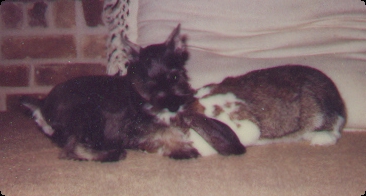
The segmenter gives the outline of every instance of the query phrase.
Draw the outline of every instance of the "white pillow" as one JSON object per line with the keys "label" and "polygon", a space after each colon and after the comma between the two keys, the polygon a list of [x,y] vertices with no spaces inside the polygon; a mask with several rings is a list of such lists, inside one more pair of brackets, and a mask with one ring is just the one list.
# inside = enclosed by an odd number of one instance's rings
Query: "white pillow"
{"label": "white pillow", "polygon": [[366,7],[364,3],[356,0],[344,1],[333,0],[325,1],[312,0],[306,1],[280,0],[276,1],[264,0],[251,1],[235,0],[183,0],[139,0],[139,4],[137,20],[138,34],[137,42],[143,46],[163,42],[177,24],[181,23],[182,33],[188,35],[188,40],[190,59],[187,64],[188,73],[193,87],[197,88],[212,82],[220,82],[224,77],[243,74],[251,70],[283,64],[304,64],[313,66],[321,70],[331,77],[338,87],[347,105],[348,117],[347,128],[366,129],[366,71]]}
{"label": "white pillow", "polygon": [[305,1],[281,0],[276,1],[264,0],[251,1],[235,0],[224,1],[220,0],[153,0],[140,0],[138,14],[138,42],[143,45],[155,43],[163,40],[178,23],[182,23],[183,33],[187,33],[189,37],[189,44],[191,48],[204,50],[224,55],[254,58],[266,58],[305,55],[358,52],[362,54],[366,48],[366,35],[365,31],[366,7],[363,2],[355,0],[345,1],[334,0],[324,1],[313,0]]}

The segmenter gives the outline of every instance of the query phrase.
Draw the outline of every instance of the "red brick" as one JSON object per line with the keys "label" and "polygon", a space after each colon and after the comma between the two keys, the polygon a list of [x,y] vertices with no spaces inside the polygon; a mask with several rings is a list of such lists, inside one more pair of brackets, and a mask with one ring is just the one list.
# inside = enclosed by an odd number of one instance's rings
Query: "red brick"
{"label": "red brick", "polygon": [[9,66],[0,66],[0,86],[15,87],[23,86],[27,86],[29,82],[29,68],[25,66],[19,65],[13,65]]}
{"label": "red brick", "polygon": [[90,36],[85,36],[83,39],[83,55],[84,57],[95,58],[106,58],[106,42],[107,36],[105,35],[88,35]]}
{"label": "red brick", "polygon": [[48,36],[40,37],[42,36],[32,37],[7,37],[3,38],[1,45],[3,59],[23,59],[27,57],[38,59],[39,58],[71,58],[76,57],[76,48],[75,44],[74,37],[70,35],[65,35],[61,36]]}
{"label": "red brick", "polygon": [[0,10],[2,21],[4,25],[4,27],[12,29],[15,28],[19,28],[22,26],[23,22],[23,16],[22,5],[17,3],[10,3],[2,2],[4,3],[0,6]]}
{"label": "red brick", "polygon": [[85,20],[87,25],[91,27],[93,27],[104,24],[102,20],[103,2],[103,0],[82,0],[83,10]]}
{"label": "red brick", "polygon": [[100,64],[48,64],[46,65],[42,65],[36,66],[35,71],[35,80],[37,85],[44,85],[46,86],[51,85],[55,85],[62,82],[75,77],[89,75],[102,75],[106,73],[106,67]]}
{"label": "red brick", "polygon": [[53,15],[54,13],[55,23],[56,27],[65,28],[71,28],[76,26],[75,17],[75,1],[73,0],[65,0],[61,1],[55,1],[54,4],[54,10]]}
{"label": "red brick", "polygon": [[41,1],[40,2],[36,2],[29,7],[28,10],[29,25],[32,27],[46,27],[48,26],[47,21],[45,16],[47,9],[48,5],[45,2]]}

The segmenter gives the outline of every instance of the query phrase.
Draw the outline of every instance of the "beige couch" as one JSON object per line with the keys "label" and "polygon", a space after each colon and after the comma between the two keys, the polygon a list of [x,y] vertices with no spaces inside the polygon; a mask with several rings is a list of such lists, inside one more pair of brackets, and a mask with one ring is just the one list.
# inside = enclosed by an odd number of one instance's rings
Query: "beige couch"
{"label": "beige couch", "polygon": [[285,64],[302,64],[312,66],[321,70],[331,77],[338,87],[347,105],[348,117],[347,130],[358,129],[366,129],[366,70],[366,7],[364,2],[355,0],[349,1],[339,1],[335,0],[325,1],[291,1],[287,0],[273,1],[266,0],[252,1],[232,0],[228,1],[214,0],[188,0],[184,1],[172,0],[142,0],[131,2],[130,6],[129,29],[126,33],[132,40],[144,46],[155,43],[163,42],[177,24],[181,23],[182,33],[188,36],[189,50],[191,57],[187,65],[192,86],[197,88],[212,82],[220,82],[224,77],[243,74],[251,70]]}

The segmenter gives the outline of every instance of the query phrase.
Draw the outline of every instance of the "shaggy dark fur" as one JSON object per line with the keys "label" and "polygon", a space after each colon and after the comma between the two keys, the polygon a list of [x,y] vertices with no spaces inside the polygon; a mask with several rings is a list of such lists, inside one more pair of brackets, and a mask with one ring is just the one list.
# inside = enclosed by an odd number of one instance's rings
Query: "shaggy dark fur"
{"label": "shaggy dark fur", "polygon": [[[189,140],[188,129],[193,126],[205,138],[221,136],[223,141],[230,141],[223,144],[218,144],[209,140],[211,144],[225,154],[240,154],[245,152],[245,148],[241,145],[234,133],[229,136],[232,130],[221,122],[207,118],[199,114],[188,112],[188,107],[194,100],[194,93],[189,84],[184,65],[188,57],[184,37],[179,35],[180,26],[178,26],[164,43],[152,45],[142,48],[124,39],[123,44],[129,60],[127,64],[128,72],[126,76],[91,76],[75,78],[60,84],[53,88],[45,99],[39,100],[29,97],[22,97],[22,103],[32,110],[36,121],[47,135],[63,149],[60,157],[81,160],[116,161],[126,157],[126,149],[138,149],[150,152],[156,152],[177,159],[198,157],[199,153],[192,145],[192,141]],[[225,134],[213,134],[217,128],[219,132],[225,132]]]}

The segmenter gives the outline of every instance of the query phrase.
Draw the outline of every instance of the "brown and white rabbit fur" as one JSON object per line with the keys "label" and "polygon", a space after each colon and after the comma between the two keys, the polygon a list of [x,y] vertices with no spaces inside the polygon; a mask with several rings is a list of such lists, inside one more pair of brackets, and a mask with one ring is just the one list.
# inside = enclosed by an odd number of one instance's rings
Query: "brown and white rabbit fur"
{"label": "brown and white rabbit fur", "polygon": [[224,122],[234,130],[244,146],[259,145],[273,142],[307,140],[313,145],[328,145],[335,144],[338,139],[346,121],[346,116],[345,105],[335,85],[332,80],[319,70],[307,66],[295,65],[285,65],[276,67],[253,71],[237,77],[228,77],[218,84],[210,84],[198,90],[196,97],[199,98],[199,104],[201,108],[201,112],[207,116]]}
{"label": "brown and white rabbit fur", "polygon": [[178,25],[164,43],[151,45],[143,48],[130,42],[126,39],[122,40],[128,59],[128,72],[126,76],[88,76],[72,79],[55,86],[45,98],[41,100],[26,96],[21,99],[22,104],[31,110],[36,121],[46,135],[62,149],[61,158],[81,160],[112,161],[123,159],[126,155],[125,149],[137,149],[149,152],[157,152],[165,156],[178,159],[191,158],[199,156],[200,152],[196,139],[204,139],[220,153],[225,155],[245,153],[245,149],[233,131],[226,125],[216,120],[194,112],[188,109],[191,103],[195,101],[194,92],[190,87],[184,65],[188,57],[184,36],[179,36],[180,26]]}

